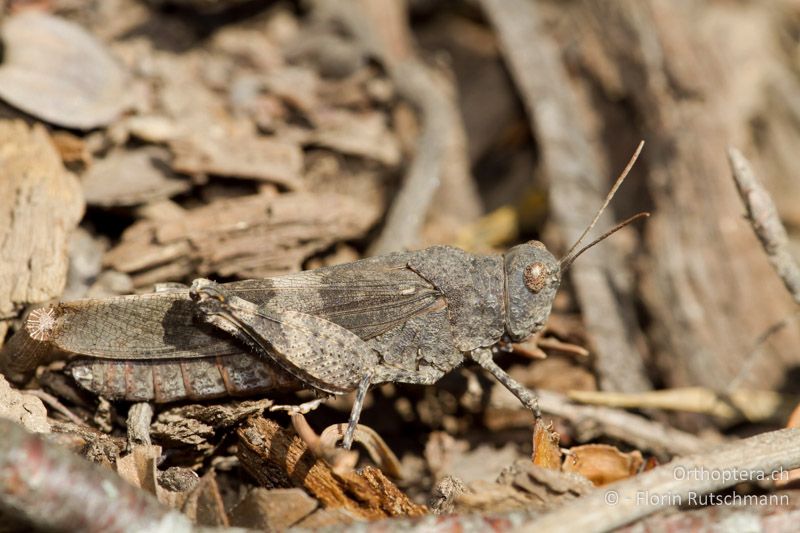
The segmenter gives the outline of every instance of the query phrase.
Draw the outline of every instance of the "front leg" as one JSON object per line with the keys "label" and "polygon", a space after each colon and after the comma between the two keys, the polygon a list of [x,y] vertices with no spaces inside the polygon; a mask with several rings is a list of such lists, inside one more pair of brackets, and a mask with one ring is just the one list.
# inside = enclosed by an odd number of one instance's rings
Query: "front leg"
{"label": "front leg", "polygon": [[538,401],[538,397],[525,387],[512,378],[493,361],[491,350],[486,348],[480,348],[469,353],[470,358],[476,362],[482,367],[489,372],[502,384],[518,398],[524,406],[532,411],[536,419],[541,419],[541,412]]}

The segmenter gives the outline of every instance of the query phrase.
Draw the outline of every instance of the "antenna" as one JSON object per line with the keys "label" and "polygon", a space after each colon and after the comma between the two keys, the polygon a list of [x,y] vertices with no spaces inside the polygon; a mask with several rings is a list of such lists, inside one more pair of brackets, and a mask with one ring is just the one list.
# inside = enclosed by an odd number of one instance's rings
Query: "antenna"
{"label": "antenna", "polygon": [[640,154],[645,142],[641,140],[634,153],[607,195],[605,200],[592,221],[560,261],[563,269],[574,261],[575,258],[581,253],[634,220],[641,217],[643,213],[638,214],[616,227],[599,239],[593,242],[576,254],[572,255],[575,250],[586,236],[596,224],[618,189],[627,176],[634,165]]}
{"label": "antenna", "polygon": [[581,254],[619,230],[633,222],[641,218],[646,218],[650,216],[650,212],[639,212],[614,227],[581,249],[566,260],[563,259],[560,261],[561,265],[561,272],[564,272]]}

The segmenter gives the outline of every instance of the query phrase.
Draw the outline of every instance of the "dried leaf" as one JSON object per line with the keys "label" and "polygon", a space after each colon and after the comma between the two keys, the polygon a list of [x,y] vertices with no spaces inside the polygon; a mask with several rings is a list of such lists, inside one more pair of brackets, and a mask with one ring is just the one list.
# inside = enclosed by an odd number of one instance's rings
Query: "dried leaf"
{"label": "dried leaf", "polygon": [[637,450],[627,453],[622,452],[615,447],[603,444],[588,444],[571,448],[565,460],[562,468],[564,472],[573,472],[581,474],[591,481],[596,486],[600,486],[635,475],[643,465],[644,461],[641,453]]}
{"label": "dried leaf", "polygon": [[[403,479],[402,465],[396,455],[376,431],[369,427],[362,424],[358,424],[355,431],[353,441],[362,445],[367,451],[371,459],[386,473],[396,479]],[[343,439],[348,424],[335,424],[325,429],[320,435],[320,440],[323,446],[333,447],[337,443]]]}
{"label": "dried leaf", "polygon": [[57,125],[72,128],[88,129],[108,124],[121,114],[125,106],[125,74],[103,45],[77,24],[40,12],[27,11],[6,19],[0,31],[4,44],[4,59],[0,69],[0,98],[31,115]]}

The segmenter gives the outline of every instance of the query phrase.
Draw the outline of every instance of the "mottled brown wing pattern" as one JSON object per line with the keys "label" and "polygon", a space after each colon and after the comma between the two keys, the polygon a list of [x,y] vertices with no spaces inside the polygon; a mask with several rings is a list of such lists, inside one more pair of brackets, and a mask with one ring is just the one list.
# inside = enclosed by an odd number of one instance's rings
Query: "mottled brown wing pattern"
{"label": "mottled brown wing pattern", "polygon": [[291,310],[323,318],[347,329],[365,340],[376,337],[403,323],[410,318],[440,308],[443,298],[442,293],[424,279],[403,265],[378,267],[368,260],[263,280],[250,280],[222,285],[228,293],[259,305],[265,305],[276,310]]}
{"label": "mottled brown wing pattern", "polygon": [[[101,358],[139,360],[211,357],[238,354],[246,350],[230,337],[212,327],[205,326],[197,320],[195,307],[186,290],[61,303],[52,308],[54,319],[48,330],[40,333],[41,341],[51,343],[63,351]],[[229,292],[254,303],[276,309],[297,311],[327,319],[351,331],[363,339],[374,338],[405,322],[409,318],[441,307],[442,294],[429,283],[413,272],[401,266],[388,266],[376,269],[372,262],[365,261],[274,278],[236,282],[223,285]]]}

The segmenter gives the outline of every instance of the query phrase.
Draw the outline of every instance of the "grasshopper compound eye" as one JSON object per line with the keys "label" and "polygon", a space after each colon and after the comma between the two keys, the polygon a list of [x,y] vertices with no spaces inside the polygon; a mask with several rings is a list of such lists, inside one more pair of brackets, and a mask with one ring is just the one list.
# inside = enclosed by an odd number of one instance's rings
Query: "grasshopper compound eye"
{"label": "grasshopper compound eye", "polygon": [[537,261],[528,265],[525,269],[523,275],[524,282],[526,286],[531,292],[536,293],[540,292],[545,286],[547,281],[548,273],[546,265],[543,262]]}

